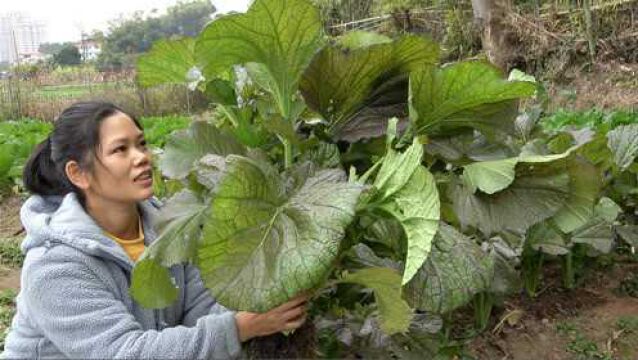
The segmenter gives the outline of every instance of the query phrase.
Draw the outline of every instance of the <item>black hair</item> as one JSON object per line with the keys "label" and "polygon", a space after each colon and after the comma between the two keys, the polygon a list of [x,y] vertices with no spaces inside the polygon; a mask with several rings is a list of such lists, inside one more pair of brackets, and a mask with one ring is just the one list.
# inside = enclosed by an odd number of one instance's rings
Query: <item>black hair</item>
{"label": "black hair", "polygon": [[83,170],[92,170],[95,155],[100,143],[100,125],[103,120],[118,113],[126,114],[132,119],[137,127],[142,130],[141,126],[137,119],[112,103],[94,101],[76,103],[65,109],[55,121],[52,133],[35,148],[24,168],[23,175],[23,184],[30,193],[41,195],[65,195],[71,192],[75,192],[84,204],[84,193],[71,183],[66,174],[65,168],[68,161],[76,161]]}

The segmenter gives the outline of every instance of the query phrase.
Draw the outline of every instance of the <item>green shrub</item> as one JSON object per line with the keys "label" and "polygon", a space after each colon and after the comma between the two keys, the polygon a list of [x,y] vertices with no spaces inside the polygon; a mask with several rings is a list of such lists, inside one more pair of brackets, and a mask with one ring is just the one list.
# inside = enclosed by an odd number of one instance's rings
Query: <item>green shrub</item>
{"label": "green shrub", "polygon": [[572,127],[578,129],[587,127],[596,130],[605,132],[613,129],[621,125],[638,123],[638,112],[626,110],[619,110],[611,112],[605,112],[595,108],[585,111],[573,111],[562,109],[546,117],[541,120],[541,125],[545,131],[552,132],[559,131],[567,127]]}
{"label": "green shrub", "polygon": [[0,122],[0,194],[5,194],[11,191],[11,187],[16,186],[21,186],[22,169],[35,146],[46,138],[52,129],[52,124],[33,119],[25,118],[18,121],[10,121]]}
{"label": "green shrub", "polygon": [[164,147],[167,138],[173,131],[186,128],[190,122],[190,118],[183,116],[165,116],[163,117],[145,117],[141,119],[142,127],[143,125],[146,141],[153,147],[160,148]]}

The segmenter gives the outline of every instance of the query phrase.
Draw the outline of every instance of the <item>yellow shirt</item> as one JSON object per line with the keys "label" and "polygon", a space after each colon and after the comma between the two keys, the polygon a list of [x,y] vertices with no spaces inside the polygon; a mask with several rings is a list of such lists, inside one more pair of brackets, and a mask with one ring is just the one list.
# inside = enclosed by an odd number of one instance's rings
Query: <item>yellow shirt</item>
{"label": "yellow shirt", "polygon": [[104,233],[120,245],[134,262],[138,259],[145,249],[143,228],[140,218],[139,227],[139,235],[137,239],[127,240],[121,239],[110,233],[106,232]]}

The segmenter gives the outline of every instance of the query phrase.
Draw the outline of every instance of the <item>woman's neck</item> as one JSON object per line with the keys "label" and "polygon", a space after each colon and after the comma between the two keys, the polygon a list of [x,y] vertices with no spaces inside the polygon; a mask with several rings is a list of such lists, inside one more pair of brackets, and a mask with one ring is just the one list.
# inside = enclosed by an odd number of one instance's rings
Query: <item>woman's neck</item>
{"label": "woman's neck", "polygon": [[86,207],[88,212],[103,230],[119,238],[126,240],[136,239],[139,235],[139,213],[136,203],[118,203],[102,201],[96,201],[95,199],[87,198]]}

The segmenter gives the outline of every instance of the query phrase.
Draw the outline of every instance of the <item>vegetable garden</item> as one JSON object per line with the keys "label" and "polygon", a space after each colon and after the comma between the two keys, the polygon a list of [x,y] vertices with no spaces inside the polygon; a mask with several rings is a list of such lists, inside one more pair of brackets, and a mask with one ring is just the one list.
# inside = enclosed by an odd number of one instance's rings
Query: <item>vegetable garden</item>
{"label": "vegetable garden", "polygon": [[[138,82],[147,88],[165,84],[185,84],[206,94],[214,111],[210,117],[167,127],[152,143],[158,146],[156,194],[164,199],[159,239],[148,248],[134,269],[130,293],[146,308],[163,308],[178,296],[166,268],[183,263],[196,263],[208,288],[222,305],[236,310],[265,311],[303,292],[312,294],[311,321],[296,333],[251,341],[250,356],[426,358],[464,356],[455,350],[460,338],[470,338],[513,319],[493,312],[510,298],[540,298],[547,268],[556,270],[563,289],[579,288],[587,268],[600,259],[633,258],[638,239],[636,212],[638,196],[638,115],[631,112],[568,119],[569,113],[541,119],[542,104],[548,97],[541,83],[516,69],[507,75],[485,60],[440,63],[440,44],[418,35],[387,36],[358,30],[338,37],[325,36],[318,10],[307,0],[255,0],[247,13],[223,16],[209,23],[196,38],[158,41],[138,62]],[[0,163],[0,173],[14,174],[18,165]],[[459,318],[472,325],[459,336]]]}

